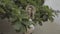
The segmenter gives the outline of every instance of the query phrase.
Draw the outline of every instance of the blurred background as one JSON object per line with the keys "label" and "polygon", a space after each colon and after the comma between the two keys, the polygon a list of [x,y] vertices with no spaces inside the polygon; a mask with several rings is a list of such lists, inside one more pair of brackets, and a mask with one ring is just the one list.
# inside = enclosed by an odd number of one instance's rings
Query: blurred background
{"label": "blurred background", "polygon": [[[59,15],[54,18],[54,22],[49,22],[51,21],[45,22],[43,24],[43,26],[41,26],[37,25],[33,33],[34,34],[60,34],[60,13],[57,12],[58,14]],[[0,20],[0,33],[3,32],[3,34],[19,34],[21,33],[16,33],[13,28],[7,20],[6,19],[4,20]],[[52,9],[56,10],[60,10],[60,0],[45,0],[45,4],[43,5],[47,5],[51,8],[52,6]]]}

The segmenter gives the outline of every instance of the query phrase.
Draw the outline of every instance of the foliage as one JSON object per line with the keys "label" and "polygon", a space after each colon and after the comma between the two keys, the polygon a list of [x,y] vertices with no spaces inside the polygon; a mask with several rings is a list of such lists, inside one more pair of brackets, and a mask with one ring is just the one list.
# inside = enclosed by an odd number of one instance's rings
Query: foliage
{"label": "foliage", "polygon": [[[10,19],[11,17],[12,25],[14,25],[14,29],[15,28],[17,32],[23,32],[27,31],[27,27],[28,27],[28,29],[30,24],[34,24],[34,25],[38,22],[41,26],[42,24],[42,22],[49,21],[47,20],[53,21],[54,14],[52,13],[54,13],[52,9],[51,9],[47,6],[42,5],[44,4],[44,0],[0,0],[0,18],[5,19],[3,18],[7,18]],[[36,18],[33,19],[33,23],[29,21],[29,17],[28,19],[29,16],[27,14],[25,9],[28,4],[32,5],[36,7],[36,12],[34,16]]]}

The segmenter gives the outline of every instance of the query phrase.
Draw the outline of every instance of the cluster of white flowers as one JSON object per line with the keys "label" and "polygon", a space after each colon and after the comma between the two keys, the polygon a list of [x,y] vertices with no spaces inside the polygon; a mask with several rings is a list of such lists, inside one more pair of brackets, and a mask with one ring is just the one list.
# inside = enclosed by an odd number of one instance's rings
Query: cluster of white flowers
{"label": "cluster of white flowers", "polygon": [[[28,27],[27,29],[27,33],[25,34],[29,33],[27,34],[31,34],[34,30],[35,28],[33,24],[31,24],[29,29]],[[29,21],[32,21],[32,19],[29,19]]]}

